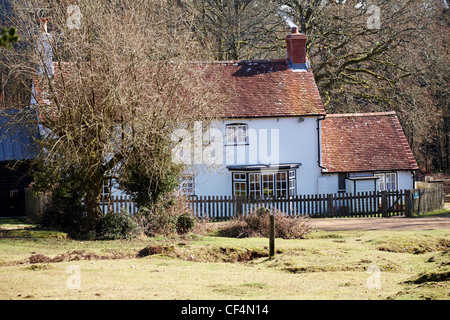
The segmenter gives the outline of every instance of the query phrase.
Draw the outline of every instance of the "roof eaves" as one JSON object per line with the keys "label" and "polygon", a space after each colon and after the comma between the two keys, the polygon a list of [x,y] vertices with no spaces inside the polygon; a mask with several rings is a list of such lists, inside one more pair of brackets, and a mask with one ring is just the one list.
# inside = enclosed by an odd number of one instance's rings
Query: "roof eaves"
{"label": "roof eaves", "polygon": [[353,113],[333,114],[327,114],[326,117],[328,118],[332,118],[351,117],[358,117],[377,116],[389,116],[396,115],[396,112],[394,111],[390,111],[386,112],[379,112],[359,113]]}

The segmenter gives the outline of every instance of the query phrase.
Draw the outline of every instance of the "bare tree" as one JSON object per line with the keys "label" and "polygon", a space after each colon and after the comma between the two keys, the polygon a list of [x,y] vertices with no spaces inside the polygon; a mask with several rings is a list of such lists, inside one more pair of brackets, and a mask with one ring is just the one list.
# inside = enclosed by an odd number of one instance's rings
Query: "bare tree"
{"label": "bare tree", "polygon": [[[203,77],[209,65],[185,63],[208,55],[193,42],[189,27],[190,17],[174,7],[169,0],[147,1],[95,0],[80,0],[75,7],[67,0],[13,0],[12,4],[17,24],[21,30],[21,40],[28,45],[11,52],[7,59],[9,66],[35,81],[33,96],[37,108],[42,129],[40,164],[36,185],[45,190],[52,190],[63,185],[83,198],[90,228],[94,228],[99,218],[99,202],[105,180],[115,177],[127,191],[138,198],[141,204],[157,200],[160,194],[173,188],[176,178],[182,167],[172,162],[170,133],[181,125],[190,126],[198,120],[208,121],[213,118],[217,102],[213,79]],[[44,11],[49,21],[39,19],[40,27],[35,18]],[[54,63],[49,65],[49,56],[53,57]]]}
{"label": "bare tree", "polygon": [[433,171],[441,172],[450,170],[449,157],[450,153],[449,144],[450,139],[448,123],[449,109],[449,55],[448,44],[450,28],[449,11],[440,1],[435,1],[426,7],[423,25],[414,42],[409,43],[404,50],[397,50],[392,52],[392,59],[400,61],[409,72],[409,76],[401,78],[390,93],[391,103],[399,113],[408,138],[418,161],[421,165],[422,169],[428,172]]}
{"label": "bare tree", "polygon": [[418,160],[426,170],[448,170],[448,128],[445,121],[448,108],[448,37],[449,29],[447,4],[438,0],[430,1],[392,0],[365,1],[359,0],[341,1],[307,0],[286,0],[280,2],[291,19],[308,37],[307,48],[317,84],[327,111],[331,113],[395,110],[398,114]]}
{"label": "bare tree", "polygon": [[420,24],[423,15],[418,14],[416,1],[403,0],[395,1],[362,1],[358,0],[348,1],[294,0],[281,1],[291,9],[291,14],[294,18],[294,22],[299,24],[300,30],[308,36],[307,50],[324,103],[330,112],[352,111],[354,105],[353,100],[358,100],[358,109],[365,104],[367,110],[390,99],[383,94],[383,88],[391,87],[398,78],[394,78],[393,71],[403,71],[402,77],[409,72],[403,68],[401,61],[393,61],[387,53],[412,41],[420,31]]}
{"label": "bare tree", "polygon": [[219,60],[233,60],[273,58],[277,51],[284,46],[283,38],[288,30],[277,14],[278,1],[266,0],[195,0],[191,1],[179,0],[179,5],[184,11],[192,14],[194,20],[191,27],[201,45],[214,53],[214,59]]}

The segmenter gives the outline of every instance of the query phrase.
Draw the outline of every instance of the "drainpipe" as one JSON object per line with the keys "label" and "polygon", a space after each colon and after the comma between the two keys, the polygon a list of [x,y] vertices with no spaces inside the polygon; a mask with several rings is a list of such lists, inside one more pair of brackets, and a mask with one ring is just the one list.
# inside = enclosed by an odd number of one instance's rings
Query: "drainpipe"
{"label": "drainpipe", "polygon": [[320,125],[320,121],[324,120],[326,116],[324,115],[322,116],[317,118],[317,141],[318,159],[318,165],[320,169],[326,170],[326,168],[325,167],[321,165],[321,134]]}

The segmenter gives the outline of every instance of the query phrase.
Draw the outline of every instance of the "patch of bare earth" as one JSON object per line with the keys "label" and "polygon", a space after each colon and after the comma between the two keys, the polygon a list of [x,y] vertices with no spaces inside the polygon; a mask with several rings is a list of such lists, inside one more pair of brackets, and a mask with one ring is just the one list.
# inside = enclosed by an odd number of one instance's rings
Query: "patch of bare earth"
{"label": "patch of bare earth", "polygon": [[183,248],[180,250],[174,246],[149,245],[138,252],[138,257],[142,258],[150,255],[161,254],[183,260],[202,262],[245,262],[260,258],[269,256],[267,249],[255,249],[232,247],[225,247],[225,246],[209,248],[198,248],[195,250],[191,250],[188,248]]}
{"label": "patch of bare earth", "polygon": [[90,260],[97,260],[114,259],[118,259],[129,258],[131,257],[123,254],[118,254],[114,253],[109,255],[99,255],[95,253],[89,252],[85,250],[76,250],[69,252],[58,255],[52,258],[42,254],[34,254],[29,257],[29,263],[34,264],[39,263],[63,262],[67,261]]}
{"label": "patch of bare earth", "polygon": [[171,245],[149,245],[142,249],[136,255],[130,254],[126,255],[117,254],[101,255],[83,250],[77,250],[61,254],[51,258],[43,254],[33,254],[28,259],[29,264],[37,264],[41,263],[45,264],[70,261],[89,260],[124,259],[131,258],[143,258],[148,256],[161,254],[167,256],[183,260],[202,262],[245,262],[264,257],[268,257],[268,252],[267,247],[261,250],[235,247],[225,247],[225,246],[210,248],[198,248],[194,250],[190,250],[186,244],[180,245],[179,243],[177,246]]}

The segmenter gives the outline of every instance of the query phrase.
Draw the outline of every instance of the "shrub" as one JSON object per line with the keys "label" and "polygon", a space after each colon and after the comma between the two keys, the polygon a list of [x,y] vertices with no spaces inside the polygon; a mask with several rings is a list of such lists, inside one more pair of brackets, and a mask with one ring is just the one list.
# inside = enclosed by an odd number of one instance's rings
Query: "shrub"
{"label": "shrub", "polygon": [[56,172],[49,170],[44,162],[38,161],[36,171],[33,173],[35,181],[33,185],[33,190],[45,193],[50,196],[50,201],[39,219],[38,223],[45,227],[54,228],[68,233],[70,237],[77,238],[84,235],[87,230],[87,215],[83,201],[86,191],[86,184],[81,176],[79,176],[74,168],[68,168]]}
{"label": "shrub", "polygon": [[221,230],[219,234],[224,236],[239,237],[269,237],[270,229],[270,215],[274,215],[275,219],[275,238],[292,239],[304,238],[311,230],[310,222],[305,217],[289,217],[284,213],[277,210],[271,210],[265,207],[261,207],[244,216],[234,218],[227,227]]}
{"label": "shrub", "polygon": [[75,203],[70,206],[68,205],[62,205],[53,200],[49,206],[45,209],[43,213],[39,218],[39,224],[43,226],[52,228],[66,232],[72,238],[78,238],[86,232],[87,220],[87,216],[85,211],[82,205]]}
{"label": "shrub", "polygon": [[140,230],[139,226],[131,216],[125,211],[118,213],[109,213],[102,216],[98,224],[96,232],[97,232],[97,239],[104,240],[126,239],[130,239],[135,237],[139,234]]}
{"label": "shrub", "polygon": [[148,207],[141,207],[137,215],[137,219],[142,228],[142,229],[147,236],[170,235],[177,233],[181,234],[185,234],[191,230],[194,226],[194,219],[190,217],[186,204],[185,198],[180,196],[173,196],[159,202],[150,208]]}
{"label": "shrub", "polygon": [[184,235],[186,234],[194,228],[195,224],[195,219],[188,213],[184,213],[179,216],[178,217],[176,225],[176,229],[178,234]]}
{"label": "shrub", "polygon": [[146,207],[142,207],[137,214],[138,216],[137,218],[141,227],[143,231],[147,236],[168,235],[175,233],[176,227],[177,217],[169,213],[166,209],[162,208],[155,208],[151,209]]}
{"label": "shrub", "polygon": [[285,214],[280,212],[280,213],[275,215],[275,236],[280,238],[287,239],[302,239],[311,232],[312,228],[310,221],[306,218],[302,216],[290,217]]}

